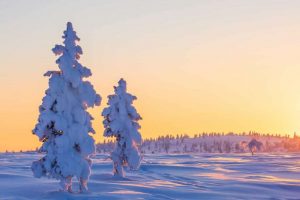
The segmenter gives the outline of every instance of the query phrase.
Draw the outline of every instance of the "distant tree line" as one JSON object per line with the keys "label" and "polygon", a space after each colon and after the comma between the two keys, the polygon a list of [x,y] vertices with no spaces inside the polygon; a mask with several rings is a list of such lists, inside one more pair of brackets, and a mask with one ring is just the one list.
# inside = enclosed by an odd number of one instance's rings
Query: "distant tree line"
{"label": "distant tree line", "polygon": [[[254,152],[296,152],[300,151],[300,138],[295,135],[291,138],[289,135],[271,134],[267,134],[250,131],[251,132],[236,133],[230,132],[226,134],[213,132],[211,133],[205,133],[196,134],[191,138],[188,134],[173,135],[169,134],[155,138],[144,139],[141,146],[139,147],[142,153],[152,154],[159,153],[234,153],[250,153],[254,154]],[[104,142],[96,145],[97,152],[102,153],[107,153],[111,152],[114,146],[114,140],[104,140]]]}

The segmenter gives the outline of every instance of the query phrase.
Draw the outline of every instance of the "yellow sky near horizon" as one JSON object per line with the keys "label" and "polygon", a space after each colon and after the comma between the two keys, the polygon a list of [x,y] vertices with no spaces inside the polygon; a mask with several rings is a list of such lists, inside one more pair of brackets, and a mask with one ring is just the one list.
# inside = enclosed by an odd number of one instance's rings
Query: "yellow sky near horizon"
{"label": "yellow sky near horizon", "polygon": [[94,75],[89,79],[103,99],[101,106],[90,110],[95,119],[93,124],[97,133],[93,136],[97,142],[103,140],[103,130],[101,112],[107,101],[107,96],[113,92],[113,87],[122,76],[128,82],[128,91],[138,97],[135,106],[143,118],[141,132],[144,138],[155,137],[159,135],[187,133],[191,135],[202,132],[240,132],[253,130],[265,133],[293,134],[300,131],[300,61],[299,57],[300,49],[300,2],[294,1],[200,1],[115,1],[87,1],[78,0],[70,2],[64,1],[51,2],[34,0],[24,1],[2,1],[0,3],[0,66],[1,70],[0,79],[1,100],[0,105],[0,151],[11,150],[29,150],[39,146],[38,138],[31,133],[38,116],[38,108],[48,86],[48,79],[42,75],[48,70],[56,70],[55,57],[51,51],[53,46],[62,42],[61,37],[67,21],[71,21],[81,40],[79,44],[84,52],[79,62],[89,67]]}

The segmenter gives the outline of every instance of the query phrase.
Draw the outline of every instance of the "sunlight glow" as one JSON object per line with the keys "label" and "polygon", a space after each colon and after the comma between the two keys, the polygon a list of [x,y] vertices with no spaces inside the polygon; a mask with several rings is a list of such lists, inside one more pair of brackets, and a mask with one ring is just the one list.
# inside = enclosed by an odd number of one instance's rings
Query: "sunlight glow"
{"label": "sunlight glow", "polygon": [[117,4],[109,1],[93,1],[88,5],[82,0],[71,1],[64,6],[59,1],[0,1],[1,15],[0,20],[1,28],[0,47],[1,63],[0,88],[2,94],[0,106],[1,117],[0,151],[32,150],[40,146],[37,137],[31,134],[38,117],[38,108],[48,86],[48,79],[42,75],[49,70],[57,70],[56,58],[51,51],[54,45],[62,42],[61,37],[67,21],[72,21],[74,28],[77,32],[83,52],[80,62],[90,68],[94,75],[89,79],[103,98],[101,106],[90,110],[95,119],[93,123],[96,133],[94,137],[96,142],[103,141],[103,129],[101,111],[106,106],[107,96],[113,92],[113,87],[122,76],[128,82],[128,91],[137,96],[136,107],[143,119],[141,133],[146,138],[169,134],[175,135],[185,133],[191,135],[203,132],[240,132],[252,130],[265,133],[293,134],[300,131],[300,78],[300,63],[299,54],[300,50],[299,1],[291,1],[287,3],[283,1],[186,1],[168,0],[163,3],[159,1],[121,1]]}

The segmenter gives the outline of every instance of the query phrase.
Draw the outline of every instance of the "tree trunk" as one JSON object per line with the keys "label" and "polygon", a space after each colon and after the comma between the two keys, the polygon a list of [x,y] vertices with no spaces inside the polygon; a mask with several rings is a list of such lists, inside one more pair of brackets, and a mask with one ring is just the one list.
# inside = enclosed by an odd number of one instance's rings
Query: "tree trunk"
{"label": "tree trunk", "polygon": [[125,176],[122,164],[120,163],[122,162],[117,161],[115,163],[114,161],[113,168],[114,166],[113,172],[115,176],[125,177],[123,176]]}
{"label": "tree trunk", "polygon": [[86,193],[88,190],[87,184],[87,180],[82,178],[80,178],[79,188],[81,193]]}
{"label": "tree trunk", "polygon": [[72,176],[67,176],[69,177],[62,178],[60,182],[60,184],[62,188],[63,191],[68,191],[70,193],[74,192],[72,190]]}

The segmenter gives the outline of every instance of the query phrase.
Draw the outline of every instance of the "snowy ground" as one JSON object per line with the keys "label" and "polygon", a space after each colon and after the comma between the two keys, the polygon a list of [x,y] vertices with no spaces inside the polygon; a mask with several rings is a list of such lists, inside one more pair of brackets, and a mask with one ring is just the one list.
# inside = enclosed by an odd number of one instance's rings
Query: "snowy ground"
{"label": "snowy ground", "polygon": [[13,199],[19,200],[28,199],[143,199],[300,199],[300,154],[260,154],[253,157],[247,154],[212,154],[190,155],[149,155],[144,157],[144,161],[139,172],[127,173],[127,179],[119,180],[111,176],[111,162],[102,155],[97,155],[94,159],[93,172],[89,185],[90,193],[86,194],[70,194],[58,191],[58,185],[57,181],[45,178],[41,179],[33,178],[30,166],[32,161],[37,159],[41,155],[25,153],[21,154],[0,154],[0,200]]}

